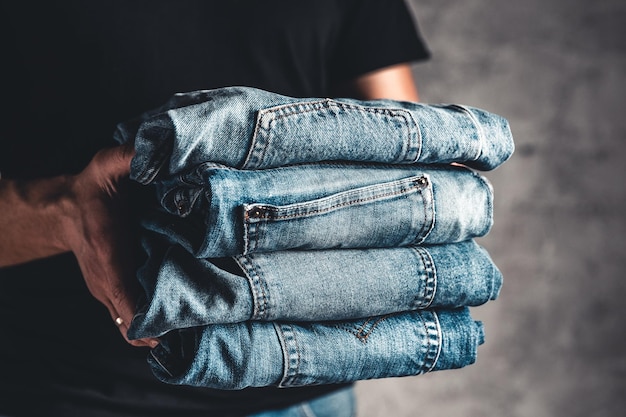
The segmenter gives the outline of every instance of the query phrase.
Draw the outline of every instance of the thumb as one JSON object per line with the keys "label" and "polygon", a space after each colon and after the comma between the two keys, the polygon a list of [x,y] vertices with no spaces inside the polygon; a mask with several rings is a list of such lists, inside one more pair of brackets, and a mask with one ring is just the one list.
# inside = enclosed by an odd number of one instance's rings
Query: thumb
{"label": "thumb", "polygon": [[111,175],[118,178],[127,177],[130,173],[130,168],[132,159],[135,155],[135,150],[133,144],[129,143],[114,147],[109,149],[110,153],[109,157],[111,165],[110,170]]}
{"label": "thumb", "polygon": [[110,195],[116,189],[119,182],[129,176],[131,169],[131,161],[135,154],[133,146],[129,144],[126,144],[100,150],[94,157],[92,161],[85,170],[86,178],[92,178],[102,188],[108,190]]}

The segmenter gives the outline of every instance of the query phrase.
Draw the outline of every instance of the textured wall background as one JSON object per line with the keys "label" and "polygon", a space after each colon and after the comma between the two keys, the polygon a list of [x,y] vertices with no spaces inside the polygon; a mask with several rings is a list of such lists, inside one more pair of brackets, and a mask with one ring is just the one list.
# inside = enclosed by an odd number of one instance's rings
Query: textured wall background
{"label": "textured wall background", "polygon": [[506,278],[499,300],[473,310],[474,317],[484,321],[487,340],[479,350],[478,363],[461,370],[447,371],[415,377],[362,382],[358,386],[360,417],[405,416],[591,417],[622,416],[626,409],[626,276],[626,104],[626,0],[527,0],[523,1],[493,0],[452,1],[448,0],[410,0],[423,33],[434,55],[430,62],[416,65],[415,70],[422,101],[468,104],[498,113],[509,119],[518,149],[512,160],[487,175],[494,185],[496,199],[495,224],[491,233],[480,241],[489,251]]}

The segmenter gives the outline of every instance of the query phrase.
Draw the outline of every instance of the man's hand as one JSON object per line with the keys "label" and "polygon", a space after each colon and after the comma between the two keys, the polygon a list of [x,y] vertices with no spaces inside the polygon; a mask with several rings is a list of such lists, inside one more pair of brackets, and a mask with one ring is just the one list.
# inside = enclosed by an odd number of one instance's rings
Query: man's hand
{"label": "man's hand", "polygon": [[112,325],[118,325],[123,337],[134,346],[154,346],[158,343],[157,339],[129,341],[126,334],[134,313],[138,284],[135,278],[134,243],[131,238],[129,219],[123,189],[130,171],[130,164],[134,151],[130,144],[101,150],[81,173],[75,176],[63,176],[46,179],[25,181],[1,179],[0,184],[0,230],[0,267],[17,264],[69,251],[73,252],[79,264],[87,286],[93,296],[105,305],[111,315]]}
{"label": "man's hand", "polygon": [[146,340],[130,341],[126,338],[126,332],[134,314],[136,296],[138,292],[138,284],[134,276],[135,267],[134,258],[134,243],[130,237],[131,226],[124,196],[124,186],[130,171],[130,163],[135,151],[128,144],[112,148],[102,150],[96,154],[90,163],[81,173],[70,180],[70,222],[66,229],[65,240],[77,259],[87,285],[92,295],[106,306],[112,318],[128,342],[135,346],[155,345],[156,340]]}

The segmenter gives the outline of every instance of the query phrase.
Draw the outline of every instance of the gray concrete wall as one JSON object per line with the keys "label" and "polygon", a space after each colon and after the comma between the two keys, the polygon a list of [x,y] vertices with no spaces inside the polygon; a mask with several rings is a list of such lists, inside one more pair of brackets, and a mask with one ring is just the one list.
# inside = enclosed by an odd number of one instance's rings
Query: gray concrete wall
{"label": "gray concrete wall", "polygon": [[623,103],[626,96],[626,1],[622,0],[474,0],[470,1],[410,0],[433,54],[432,60],[414,67],[422,101],[464,103],[499,113],[509,119],[518,149],[512,160],[487,175],[494,185],[496,198],[495,223],[491,233],[481,240],[506,278],[499,300],[473,310],[474,317],[484,321],[487,341],[480,349],[477,363],[461,370],[445,371],[416,377],[360,382],[358,386],[360,417],[400,416],[601,417],[626,415],[626,345],[625,341],[626,299],[626,107]]}

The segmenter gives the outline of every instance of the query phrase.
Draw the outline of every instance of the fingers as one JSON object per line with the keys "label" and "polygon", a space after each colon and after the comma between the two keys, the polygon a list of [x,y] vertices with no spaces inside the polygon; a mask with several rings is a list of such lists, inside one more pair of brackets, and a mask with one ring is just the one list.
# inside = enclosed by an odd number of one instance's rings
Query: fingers
{"label": "fingers", "polygon": [[118,328],[121,334],[128,343],[134,346],[146,346],[155,347],[158,343],[158,339],[148,339],[130,340],[127,335],[128,328],[135,313],[136,301],[141,290],[135,276],[134,252],[129,237],[126,232],[128,226],[124,220],[124,216],[118,216],[119,223],[116,223],[115,227],[109,228],[109,234],[103,235],[104,239],[99,244],[101,257],[98,263],[102,271],[102,275],[98,277],[90,277],[85,279],[92,281],[98,280],[100,287],[97,291],[105,298],[105,304],[109,310],[112,321]]}
{"label": "fingers", "polygon": [[[160,342],[155,338],[149,338],[133,340],[129,339],[127,334],[129,326],[134,316],[135,310],[135,301],[137,298],[137,289],[124,288],[117,291],[113,291],[112,296],[112,308],[109,310],[114,324],[118,327],[122,336],[129,344],[136,346],[144,346],[155,347]],[[135,282],[134,279],[131,281],[122,279],[120,282],[124,283]]]}
{"label": "fingers", "polygon": [[[90,291],[108,310],[111,318],[111,325],[117,327],[125,341],[133,346],[141,347],[144,346],[155,347],[160,342],[155,338],[149,338],[133,340],[129,339],[127,335],[129,326],[132,321],[134,314],[136,295],[136,291],[130,289],[125,285],[125,281],[122,277],[124,272],[113,269],[104,268],[98,273],[93,272],[93,266],[84,268],[81,264],[84,277]],[[114,263],[102,262],[101,265],[114,265]]]}
{"label": "fingers", "polygon": [[[134,300],[137,299],[135,290],[130,290],[126,284],[123,271],[116,269],[116,262],[107,261],[102,258],[98,259],[99,255],[94,253],[90,256],[77,258],[86,284],[92,295],[106,307],[111,318],[111,325],[117,327],[122,337],[131,345],[140,347],[143,346],[155,347],[158,343],[158,339],[154,338],[150,339],[145,339],[131,340],[127,337],[128,328],[133,318],[135,305]],[[83,261],[86,259],[90,260],[87,262]]]}
{"label": "fingers", "polygon": [[105,191],[108,196],[112,198],[116,195],[120,182],[129,176],[131,167],[130,166],[135,153],[133,146],[129,144],[103,149],[96,154],[90,163],[78,177],[80,185],[86,188],[84,192],[92,192]]}
{"label": "fingers", "polygon": [[132,145],[123,145],[117,147],[101,150],[87,167],[76,178],[73,184],[74,207],[77,212],[70,216],[72,224],[68,233],[68,240],[81,268],[85,282],[92,295],[106,306],[111,317],[111,325],[117,325],[123,338],[133,346],[154,346],[159,343],[157,339],[129,340],[127,336],[128,327],[134,315],[135,305],[140,289],[135,277],[135,240],[130,233],[132,229],[125,200],[120,188],[120,181],[128,175],[134,151]]}
{"label": "fingers", "polygon": [[130,165],[135,154],[135,150],[133,144],[126,144],[110,149],[113,153],[112,159],[116,162],[116,171],[117,175],[121,177],[130,175]]}
{"label": "fingers", "polygon": [[[143,347],[145,346],[153,348],[157,346],[159,343],[158,339],[154,338],[148,338],[132,340],[128,338],[127,334],[130,321],[132,320],[132,317],[127,321],[120,315],[112,319],[113,323],[117,326],[122,336],[127,342],[133,346],[138,347]],[[117,314],[112,314],[111,317],[113,318]]]}

